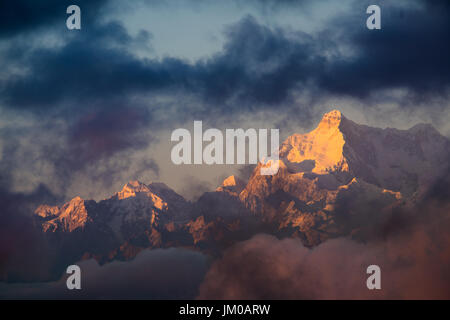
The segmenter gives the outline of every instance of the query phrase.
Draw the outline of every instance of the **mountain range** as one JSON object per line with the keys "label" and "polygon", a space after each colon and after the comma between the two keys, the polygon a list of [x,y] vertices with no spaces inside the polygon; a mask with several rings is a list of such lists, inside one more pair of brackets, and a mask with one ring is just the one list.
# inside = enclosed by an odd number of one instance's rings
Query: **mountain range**
{"label": "mountain range", "polygon": [[315,130],[305,134],[293,134],[282,143],[279,150],[280,168],[275,176],[260,175],[260,164],[256,165],[248,181],[231,175],[214,191],[205,193],[195,202],[189,202],[163,183],[144,183],[137,181],[130,181],[118,192],[107,199],[98,202],[77,197],[60,206],[40,205],[35,211],[35,222],[48,239],[58,259],[55,269],[82,259],[94,258],[103,263],[116,259],[129,261],[145,248],[184,247],[205,251],[214,255],[220,255],[221,250],[238,241],[247,239],[258,233],[264,232],[280,237],[295,237],[301,239],[305,246],[313,247],[328,239],[345,235],[362,242],[379,234],[385,222],[392,218],[398,208],[411,206],[420,201],[434,182],[449,171],[450,142],[430,125],[419,124],[407,130],[375,128],[358,124],[348,119],[336,109],[325,114]]}

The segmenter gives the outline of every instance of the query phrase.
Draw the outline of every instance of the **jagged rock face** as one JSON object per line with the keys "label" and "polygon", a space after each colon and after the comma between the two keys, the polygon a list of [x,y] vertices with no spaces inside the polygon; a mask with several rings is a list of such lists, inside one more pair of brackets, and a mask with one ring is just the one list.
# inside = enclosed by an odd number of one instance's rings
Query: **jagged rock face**
{"label": "jagged rock face", "polygon": [[42,227],[45,232],[49,231],[52,232],[59,230],[71,232],[79,228],[83,228],[88,222],[92,220],[88,213],[88,208],[92,207],[95,203],[94,201],[86,201],[78,197],[76,197],[61,207],[42,205],[34,212],[43,219]]}
{"label": "jagged rock face", "polygon": [[154,194],[159,196],[162,199],[168,204],[168,216],[169,216],[176,221],[184,221],[189,219],[188,211],[189,213],[190,204],[184,198],[163,183],[157,182],[156,183],[152,183],[148,185],[149,190]]}
{"label": "jagged rock face", "polygon": [[280,158],[284,159],[285,164],[303,164],[303,171],[308,171],[319,174],[325,174],[330,171],[349,171],[348,164],[343,151],[345,142],[344,135],[340,129],[343,117],[339,111],[334,110],[324,115],[322,120],[316,129],[306,134],[295,134],[287,138],[280,148]]}
{"label": "jagged rock face", "polygon": [[256,233],[262,231],[259,219],[256,219],[240,200],[238,196],[245,186],[245,182],[234,176],[228,176],[223,182],[214,192],[206,192],[193,204],[190,216],[191,220],[184,225],[184,230],[191,235],[195,246],[203,250],[213,254],[218,253],[224,248],[238,241],[247,239]]}
{"label": "jagged rock face", "polygon": [[43,204],[45,205],[41,205],[35,210],[35,214],[40,217],[44,219],[48,219],[56,217],[59,213],[60,209],[56,206],[51,206],[47,205]]}
{"label": "jagged rock face", "polygon": [[448,169],[450,145],[448,139],[442,136],[432,127],[428,125],[418,125],[408,130],[399,130],[390,128],[382,129],[358,125],[349,120],[345,120],[341,126],[347,142],[344,147],[344,154],[347,159],[352,175],[382,188],[400,192],[406,197],[413,195],[422,186],[427,186]]}

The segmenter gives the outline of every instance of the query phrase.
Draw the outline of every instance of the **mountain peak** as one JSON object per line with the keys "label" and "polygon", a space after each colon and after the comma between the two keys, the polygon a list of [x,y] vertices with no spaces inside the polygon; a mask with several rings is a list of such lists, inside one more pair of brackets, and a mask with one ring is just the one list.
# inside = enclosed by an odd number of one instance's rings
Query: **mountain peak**
{"label": "mountain peak", "polygon": [[232,175],[230,176],[223,181],[222,186],[227,187],[232,186],[236,186],[236,179],[234,175]]}
{"label": "mountain peak", "polygon": [[216,191],[226,191],[235,193],[239,193],[244,189],[245,185],[244,181],[238,178],[233,175],[232,175],[228,177],[223,181],[221,186],[216,189]]}
{"label": "mountain peak", "polygon": [[334,109],[324,114],[323,118],[329,117],[327,118],[337,117],[339,118],[343,116],[342,112],[336,109]]}
{"label": "mountain peak", "polygon": [[280,157],[285,159],[288,163],[294,163],[301,164],[305,161],[314,161],[311,171],[319,174],[325,174],[331,170],[348,171],[348,165],[343,154],[343,147],[345,143],[344,135],[341,131],[341,123],[345,118],[339,110],[332,110],[324,115],[318,126],[311,132],[304,134],[295,134],[289,137],[283,144],[280,151]]}
{"label": "mountain peak", "polygon": [[144,192],[149,194],[150,190],[147,185],[137,180],[132,180],[125,184],[121,191],[118,194],[119,199],[124,199],[129,197],[136,196],[136,193]]}
{"label": "mountain peak", "polygon": [[421,134],[428,133],[435,134],[440,135],[440,134],[431,124],[427,123],[418,123],[409,129],[408,131],[412,133],[423,133]]}
{"label": "mountain peak", "polygon": [[344,173],[341,177],[355,176],[367,182],[388,190],[398,191],[405,195],[412,195],[417,189],[419,184],[428,184],[448,168],[448,153],[450,142],[429,124],[418,124],[408,130],[401,130],[389,128],[383,129],[358,124],[348,119],[338,110],[332,110],[324,115],[318,126],[313,130],[304,134],[294,134],[287,138],[280,148],[280,158],[291,173],[309,172],[321,175],[325,175],[331,172],[336,173]]}
{"label": "mountain peak", "polygon": [[149,189],[147,185],[137,180],[132,180],[123,186],[122,191],[137,192],[149,192]]}
{"label": "mountain peak", "polygon": [[42,204],[44,205],[41,205],[36,209],[34,213],[42,218],[56,217],[59,213],[59,209],[58,206],[53,206]]}
{"label": "mountain peak", "polygon": [[70,203],[79,203],[85,201],[79,196],[78,196],[74,197],[74,198],[70,200]]}
{"label": "mountain peak", "polygon": [[338,110],[334,109],[329,112],[324,114],[316,130],[321,129],[328,130],[332,128],[338,128],[341,123],[342,119],[345,119],[344,115]]}
{"label": "mountain peak", "polygon": [[142,189],[147,187],[146,184],[143,183],[137,180],[131,180],[126,184],[125,184],[123,188],[136,189]]}

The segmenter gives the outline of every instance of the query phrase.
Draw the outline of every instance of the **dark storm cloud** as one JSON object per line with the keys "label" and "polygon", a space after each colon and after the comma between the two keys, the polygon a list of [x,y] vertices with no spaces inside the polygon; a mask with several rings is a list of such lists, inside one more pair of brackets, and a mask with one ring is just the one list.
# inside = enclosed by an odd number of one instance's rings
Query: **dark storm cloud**
{"label": "dark storm cloud", "polygon": [[138,148],[146,146],[150,141],[151,137],[141,134],[135,134],[139,129],[143,129],[151,120],[148,110],[128,107],[117,108],[107,109],[86,113],[75,123],[69,128],[69,138],[68,142],[70,151],[70,158],[75,160],[74,163],[81,163],[94,161],[100,158],[111,155],[120,150],[131,148]]}
{"label": "dark storm cloud", "polygon": [[[365,20],[368,15],[356,14],[364,11],[370,2],[358,3],[353,11],[346,17],[338,17],[333,26],[334,30],[339,30],[339,36],[333,40],[337,43],[344,44],[354,50],[354,54],[347,58],[338,58],[327,65],[327,70],[319,79],[319,87],[333,93],[350,95],[363,98],[380,89],[399,88],[406,88],[412,90],[416,96],[427,94],[445,95],[450,83],[450,62],[446,57],[450,55],[450,45],[448,40],[450,36],[450,8],[447,2],[441,1],[421,2],[420,6],[404,7],[397,7],[387,2],[381,2],[381,30],[368,30],[365,26]],[[343,24],[343,29],[338,28],[339,24]]]}
{"label": "dark storm cloud", "polygon": [[[105,24],[94,22],[79,32],[70,35],[68,43],[61,48],[36,49],[24,55],[22,62],[30,69],[30,74],[12,77],[3,83],[2,96],[6,104],[13,108],[38,109],[54,108],[64,101],[78,103],[77,108],[83,109],[88,101],[108,101],[113,98],[149,92],[168,94],[178,90],[199,96],[212,108],[227,112],[234,111],[233,106],[257,108],[280,104],[288,100],[294,92],[308,91],[321,98],[328,93],[365,99],[383,89],[398,88],[411,89],[416,95],[431,94],[445,95],[450,79],[450,61],[446,58],[450,53],[450,46],[447,40],[450,35],[450,10],[437,2],[409,7],[386,6],[382,8],[382,30],[370,31],[365,26],[365,5],[359,4],[349,13],[330,22],[325,31],[315,35],[311,35],[263,26],[250,16],[244,18],[238,23],[228,28],[226,42],[222,51],[210,58],[198,61],[192,65],[178,58],[165,58],[161,60],[141,59],[131,54],[127,47],[142,41],[142,37],[132,38],[120,24],[113,22]],[[339,50],[344,45],[352,51],[352,55],[342,55]]]}
{"label": "dark storm cloud", "polygon": [[27,125],[9,126],[1,129],[2,143],[2,158],[0,162],[0,186],[6,189],[16,188],[30,190],[33,186],[41,182],[46,184],[60,195],[64,195],[77,173],[88,179],[84,182],[89,185],[94,181],[101,187],[111,186],[118,179],[127,181],[132,177],[137,179],[149,174],[156,178],[159,173],[159,167],[152,158],[152,154],[135,158],[135,151],[144,149],[155,140],[155,136],[148,129],[147,125],[152,121],[148,110],[135,106],[117,106],[110,103],[110,109],[93,106],[88,112],[68,114],[68,118],[60,120],[61,115],[51,115],[47,118],[35,120],[42,123]]}
{"label": "dark storm cloud", "polygon": [[[36,116],[35,120],[42,125],[29,126],[19,129],[14,127],[2,128],[4,158],[1,163],[3,183],[7,182],[7,176],[16,168],[27,170],[22,159],[24,152],[30,154],[30,146],[22,146],[20,141],[34,141],[32,148],[37,149],[28,158],[34,158],[33,163],[52,163],[55,167],[53,174],[61,181],[69,181],[76,172],[85,170],[96,162],[111,159],[110,163],[97,164],[97,171],[88,173],[90,176],[100,178],[110,183],[123,165],[114,160],[114,156],[122,152],[122,159],[125,160],[133,156],[132,151],[144,148],[156,138],[147,132],[152,120],[152,115],[148,108],[137,102],[130,103],[128,95],[133,91],[121,87],[121,82],[114,83],[114,77],[118,77],[127,83],[130,69],[133,76],[140,72],[132,72],[141,62],[126,52],[124,47],[145,45],[151,35],[143,32],[132,38],[119,23],[110,23],[99,25],[94,22],[91,28],[86,27],[86,34],[67,34],[68,42],[61,48],[39,48],[31,49],[20,42],[12,42],[11,48],[7,49],[5,58],[14,60],[15,65],[30,66],[32,71],[24,77],[10,76],[1,88],[1,96],[15,112],[30,111]],[[135,174],[147,170],[158,174],[159,169],[153,160],[139,161]],[[38,168],[33,168],[34,174],[39,174]]]}
{"label": "dark storm cloud", "polygon": [[[20,62],[30,67],[31,72],[23,76],[12,76],[4,85],[2,93],[6,103],[16,108],[36,109],[37,112],[43,109],[61,107],[62,102],[70,101],[71,106],[79,112],[85,108],[91,108],[96,101],[110,101],[117,97],[124,97],[139,90],[160,88],[166,84],[170,78],[170,72],[148,62],[139,60],[124,49],[138,41],[142,41],[142,34],[134,38],[130,37],[122,25],[114,22],[105,24],[94,24],[82,31],[68,35],[69,41],[61,48],[40,48],[24,53]],[[103,105],[104,108],[111,108],[111,105]],[[91,102],[87,105],[80,102]]]}
{"label": "dark storm cloud", "polygon": [[290,39],[284,30],[280,29],[273,30],[260,24],[251,16],[247,16],[237,24],[229,28],[226,34],[228,39],[222,52],[206,62],[197,64],[201,81],[200,85],[206,98],[217,104],[230,98],[237,98],[237,101],[246,101],[268,105],[281,102],[289,96],[290,90],[299,85],[307,85],[311,75],[322,70],[325,60],[321,55],[316,54],[319,50],[320,42],[315,43],[312,37],[302,33],[293,34],[294,39]]}
{"label": "dark storm cloud", "polygon": [[138,40],[130,37],[124,28],[118,23],[96,24],[74,35],[68,43],[61,48],[37,49],[22,55],[23,63],[32,70],[26,75],[10,77],[3,85],[2,95],[5,105],[39,112],[46,109],[59,107],[62,102],[69,101],[79,111],[90,106],[86,101],[105,101],[134,94],[151,92],[166,93],[179,89],[199,95],[206,101],[215,105],[221,105],[231,99],[267,104],[273,104],[285,100],[293,87],[309,82],[311,74],[319,73],[324,63],[324,58],[316,54],[318,49],[312,38],[304,34],[297,34],[298,41],[291,41],[281,29],[273,30],[258,24],[256,20],[249,16],[227,31],[228,40],[222,52],[209,59],[200,61],[193,65],[177,58],[166,58],[162,60],[139,59],[124,49]]}
{"label": "dark storm cloud", "polygon": [[110,105],[109,109],[94,108],[81,114],[79,118],[68,126],[66,144],[62,146],[56,144],[49,147],[49,151],[43,155],[44,159],[51,153],[55,162],[58,179],[69,180],[75,172],[87,172],[91,178],[102,182],[104,186],[112,185],[117,174],[128,171],[130,167],[134,166],[130,177],[125,177],[126,180],[140,180],[146,172],[152,172],[156,178],[159,174],[159,165],[151,158],[153,154],[141,159],[133,159],[134,152],[145,148],[155,141],[155,136],[147,131],[147,126],[153,121],[150,112],[145,108],[126,106],[119,107]]}

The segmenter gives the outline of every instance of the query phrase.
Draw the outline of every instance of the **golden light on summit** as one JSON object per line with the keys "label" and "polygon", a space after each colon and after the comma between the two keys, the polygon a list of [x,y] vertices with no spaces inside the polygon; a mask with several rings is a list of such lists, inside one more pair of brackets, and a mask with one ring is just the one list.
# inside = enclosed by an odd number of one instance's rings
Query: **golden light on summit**
{"label": "golden light on summit", "polygon": [[343,149],[345,142],[344,136],[340,130],[341,123],[345,117],[337,109],[325,114],[322,119],[317,128],[310,132],[305,134],[295,134],[289,137],[282,146],[280,153],[280,157],[286,157],[288,161],[295,163],[300,163],[306,160],[315,160],[315,165],[311,172],[319,174],[324,174],[331,170],[348,171],[348,164],[343,154]]}

